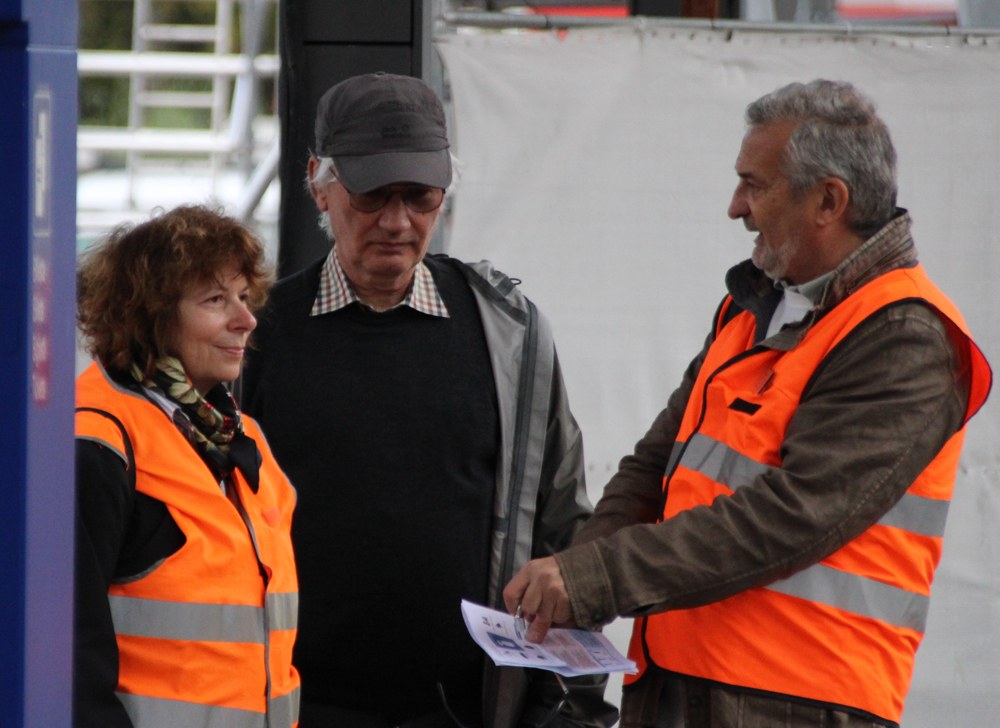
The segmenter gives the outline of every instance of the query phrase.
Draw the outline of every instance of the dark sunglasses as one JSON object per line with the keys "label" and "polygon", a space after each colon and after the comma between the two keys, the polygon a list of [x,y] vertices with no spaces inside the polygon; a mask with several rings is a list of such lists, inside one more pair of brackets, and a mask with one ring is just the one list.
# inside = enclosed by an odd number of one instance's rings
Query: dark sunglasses
{"label": "dark sunglasses", "polygon": [[432,212],[440,207],[444,198],[444,190],[417,184],[405,184],[380,187],[365,193],[349,193],[349,200],[352,208],[362,213],[374,213],[384,208],[395,195],[399,194],[404,205],[413,212],[422,213]]}

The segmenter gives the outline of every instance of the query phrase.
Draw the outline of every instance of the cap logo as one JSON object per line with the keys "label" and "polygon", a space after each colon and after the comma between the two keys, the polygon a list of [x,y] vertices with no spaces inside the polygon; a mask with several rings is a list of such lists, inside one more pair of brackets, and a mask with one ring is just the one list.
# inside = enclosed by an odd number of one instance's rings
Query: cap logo
{"label": "cap logo", "polygon": [[378,75],[368,74],[345,79],[325,92],[318,103],[315,127],[315,155],[333,157],[336,162],[338,177],[347,189],[361,193],[401,181],[445,189],[451,183],[452,173],[445,117],[441,102],[432,89],[420,79],[390,74]]}
{"label": "cap logo", "polygon": [[383,140],[388,139],[393,139],[404,138],[412,136],[409,124],[402,124],[400,125],[395,125],[383,126],[381,129],[381,137]]}

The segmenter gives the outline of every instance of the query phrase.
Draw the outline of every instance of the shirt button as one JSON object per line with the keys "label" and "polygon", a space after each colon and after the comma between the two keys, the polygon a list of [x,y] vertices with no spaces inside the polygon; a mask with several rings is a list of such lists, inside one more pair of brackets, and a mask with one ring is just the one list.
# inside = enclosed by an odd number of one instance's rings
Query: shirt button
{"label": "shirt button", "polygon": [[688,702],[689,706],[693,708],[698,708],[702,706],[703,700],[700,695],[693,695],[689,697]]}
{"label": "shirt button", "polygon": [[601,611],[596,611],[591,614],[591,621],[597,623],[604,622],[605,616]]}

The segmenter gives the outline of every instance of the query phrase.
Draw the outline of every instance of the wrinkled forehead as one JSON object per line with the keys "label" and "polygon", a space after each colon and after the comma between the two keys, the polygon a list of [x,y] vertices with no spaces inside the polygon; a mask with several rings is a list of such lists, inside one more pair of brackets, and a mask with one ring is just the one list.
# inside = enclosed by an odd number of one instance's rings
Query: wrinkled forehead
{"label": "wrinkled forehead", "polygon": [[754,172],[762,174],[780,172],[786,149],[792,134],[800,124],[796,122],[777,122],[750,127],[744,136],[735,165],[737,173],[741,175]]}

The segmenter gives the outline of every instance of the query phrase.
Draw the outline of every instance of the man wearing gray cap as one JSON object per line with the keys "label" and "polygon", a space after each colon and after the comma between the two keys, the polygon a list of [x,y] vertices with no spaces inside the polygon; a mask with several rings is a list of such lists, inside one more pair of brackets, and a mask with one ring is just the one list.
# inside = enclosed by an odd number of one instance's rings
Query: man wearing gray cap
{"label": "man wearing gray cap", "polygon": [[[461,598],[502,607],[501,589],[521,565],[565,548],[591,511],[584,484],[581,434],[570,412],[548,322],[507,277],[484,262],[470,266],[445,256],[425,256],[452,173],[443,109],[435,94],[420,80],[384,73],[353,77],[331,88],[318,103],[315,151],[308,164],[308,185],[320,212],[320,223],[336,243],[328,256],[278,284],[260,320],[243,381],[243,407],[262,424],[276,457],[299,492],[293,530],[300,580],[300,612],[294,661],[302,676],[301,728],[356,728],[551,725],[571,726],[588,717],[579,700],[566,701],[552,674],[494,667],[467,635],[460,610]],[[589,682],[590,704],[600,706],[601,681]]]}

